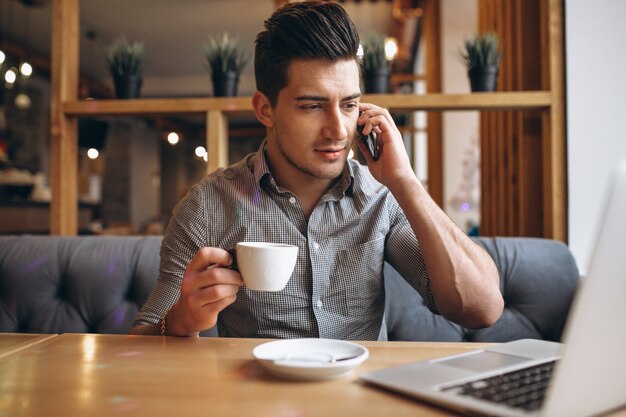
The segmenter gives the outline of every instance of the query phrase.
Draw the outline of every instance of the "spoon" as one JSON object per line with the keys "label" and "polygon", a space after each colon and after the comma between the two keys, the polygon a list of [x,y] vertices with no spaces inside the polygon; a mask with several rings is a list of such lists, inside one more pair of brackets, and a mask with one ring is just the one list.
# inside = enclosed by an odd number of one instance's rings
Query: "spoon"
{"label": "spoon", "polygon": [[285,356],[282,358],[273,360],[274,363],[289,362],[302,362],[313,363],[334,364],[339,362],[346,361],[360,357],[362,353],[351,354],[351,355],[341,357],[337,357],[332,354],[321,352],[307,352],[306,356],[291,355]]}

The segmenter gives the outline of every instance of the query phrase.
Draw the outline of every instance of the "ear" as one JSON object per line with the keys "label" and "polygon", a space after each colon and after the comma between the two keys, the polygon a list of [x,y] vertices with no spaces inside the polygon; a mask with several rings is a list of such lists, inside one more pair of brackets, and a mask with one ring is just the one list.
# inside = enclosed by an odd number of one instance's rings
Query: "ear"
{"label": "ear", "polygon": [[268,98],[261,91],[256,91],[252,98],[252,103],[256,118],[267,128],[273,128],[273,116],[272,107],[270,102]]}

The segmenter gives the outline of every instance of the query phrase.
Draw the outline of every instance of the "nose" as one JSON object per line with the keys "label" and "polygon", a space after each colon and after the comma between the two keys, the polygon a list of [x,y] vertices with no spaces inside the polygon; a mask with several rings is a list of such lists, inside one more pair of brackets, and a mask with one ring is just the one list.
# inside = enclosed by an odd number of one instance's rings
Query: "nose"
{"label": "nose", "polygon": [[332,107],[327,112],[326,119],[322,130],[322,134],[325,139],[340,141],[341,140],[345,140],[348,135],[347,122],[348,124],[348,117],[343,113],[339,107]]}

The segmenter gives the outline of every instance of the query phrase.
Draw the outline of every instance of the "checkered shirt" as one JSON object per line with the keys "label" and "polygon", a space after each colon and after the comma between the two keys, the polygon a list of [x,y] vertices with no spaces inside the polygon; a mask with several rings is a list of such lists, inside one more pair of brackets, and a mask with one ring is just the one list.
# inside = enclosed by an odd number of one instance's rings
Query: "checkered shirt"
{"label": "checkered shirt", "polygon": [[219,336],[277,338],[317,337],[351,340],[388,340],[384,318],[385,296],[383,271],[384,261],[389,262],[422,296],[431,310],[436,311],[428,277],[419,244],[403,212],[389,190],[374,179],[367,168],[356,161],[349,160],[340,180],[320,200],[308,220],[294,194],[276,184],[268,168],[262,144],[259,150],[230,167],[216,171],[194,186],[175,208],[161,247],[160,273],[156,286],[135,320],[135,324],[155,324],[178,299],[184,270],[189,261],[201,247],[235,248],[237,241],[263,241],[296,245],[299,249],[296,267],[286,287],[280,292],[263,292],[241,287],[235,302],[220,313],[218,319]]}

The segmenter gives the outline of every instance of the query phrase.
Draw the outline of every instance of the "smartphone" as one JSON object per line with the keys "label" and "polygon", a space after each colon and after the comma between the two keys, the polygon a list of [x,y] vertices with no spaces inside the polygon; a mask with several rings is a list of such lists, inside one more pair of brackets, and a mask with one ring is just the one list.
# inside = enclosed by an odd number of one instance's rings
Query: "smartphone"
{"label": "smartphone", "polygon": [[377,136],[376,138],[376,134],[372,129],[368,135],[364,135],[362,132],[365,125],[357,125],[357,130],[360,138],[364,142],[368,149],[373,160],[377,160],[379,156],[379,149],[376,142]]}

